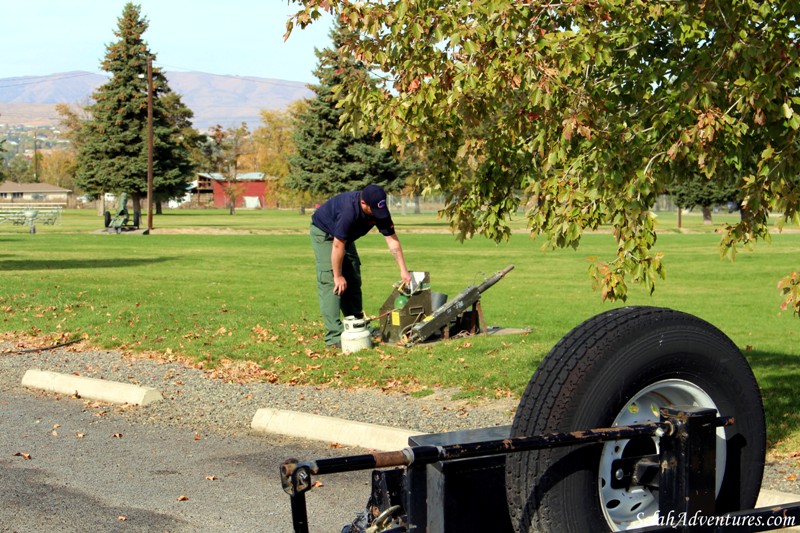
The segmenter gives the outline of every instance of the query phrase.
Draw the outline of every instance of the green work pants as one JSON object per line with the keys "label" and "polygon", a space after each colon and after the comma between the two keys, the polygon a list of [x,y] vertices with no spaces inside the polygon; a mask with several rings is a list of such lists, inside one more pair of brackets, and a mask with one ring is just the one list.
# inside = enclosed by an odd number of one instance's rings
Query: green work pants
{"label": "green work pants", "polygon": [[316,272],[319,303],[326,330],[324,338],[327,345],[334,345],[339,343],[343,328],[341,317],[341,312],[346,316],[363,316],[363,310],[361,286],[360,261],[355,244],[349,240],[345,245],[345,254],[342,266],[342,274],[347,283],[347,287],[343,294],[339,295],[334,293],[333,270],[331,262],[331,256],[333,244],[333,237],[312,224],[310,230],[311,241],[316,260]]}

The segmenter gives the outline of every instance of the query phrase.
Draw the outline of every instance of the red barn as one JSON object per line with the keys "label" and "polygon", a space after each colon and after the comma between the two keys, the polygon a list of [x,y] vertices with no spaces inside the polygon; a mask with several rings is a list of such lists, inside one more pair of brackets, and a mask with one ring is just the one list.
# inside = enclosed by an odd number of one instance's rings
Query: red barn
{"label": "red barn", "polygon": [[220,173],[206,173],[198,174],[198,181],[197,190],[198,194],[209,193],[213,198],[213,208],[227,208],[231,197],[235,197],[235,207],[240,208],[262,208],[275,203],[273,192],[275,178],[258,172],[238,174],[235,180],[229,181]]}

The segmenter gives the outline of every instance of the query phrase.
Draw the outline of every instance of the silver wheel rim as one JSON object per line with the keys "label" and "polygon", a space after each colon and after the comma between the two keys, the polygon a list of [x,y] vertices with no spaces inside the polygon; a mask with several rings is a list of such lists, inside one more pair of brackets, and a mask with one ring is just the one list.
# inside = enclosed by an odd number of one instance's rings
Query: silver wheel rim
{"label": "silver wheel rim", "polygon": [[[614,531],[618,531],[658,524],[658,494],[649,488],[642,486],[632,486],[628,488],[616,489],[611,487],[612,462],[623,457],[626,447],[632,440],[626,439],[604,444],[601,454],[598,476],[600,504],[609,527]],[[613,426],[623,426],[658,421],[660,408],[668,406],[695,406],[716,409],[719,416],[719,411],[710,396],[698,386],[685,380],[670,379],[654,383],[635,394],[614,420]],[[717,431],[716,448],[716,490],[718,494],[726,460],[726,448],[724,428],[719,427]],[[653,449],[651,453],[659,453],[659,438],[652,438]]]}

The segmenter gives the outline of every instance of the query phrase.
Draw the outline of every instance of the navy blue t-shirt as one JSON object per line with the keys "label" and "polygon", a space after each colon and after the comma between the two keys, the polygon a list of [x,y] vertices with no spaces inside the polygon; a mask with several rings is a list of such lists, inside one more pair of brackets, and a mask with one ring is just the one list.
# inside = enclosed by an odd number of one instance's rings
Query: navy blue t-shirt
{"label": "navy blue t-shirt", "polygon": [[312,224],[334,237],[347,242],[353,241],[368,233],[373,227],[377,227],[380,233],[385,236],[390,236],[395,234],[392,218],[379,219],[368,216],[362,211],[360,204],[360,191],[342,193],[333,197],[318,208],[312,216]]}

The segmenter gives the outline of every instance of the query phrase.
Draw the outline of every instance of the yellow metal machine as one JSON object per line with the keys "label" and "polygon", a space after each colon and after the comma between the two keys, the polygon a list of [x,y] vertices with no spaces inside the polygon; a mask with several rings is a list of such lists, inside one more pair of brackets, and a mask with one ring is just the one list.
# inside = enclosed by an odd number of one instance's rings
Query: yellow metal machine
{"label": "yellow metal machine", "polygon": [[465,331],[473,334],[486,330],[480,305],[480,295],[510,272],[515,266],[510,265],[486,280],[478,286],[469,286],[448,302],[446,295],[431,291],[429,272],[413,272],[410,286],[398,284],[380,309],[380,337],[383,342],[411,344],[419,343],[438,338],[446,338]]}

